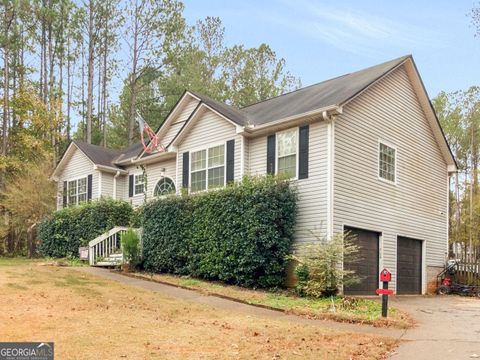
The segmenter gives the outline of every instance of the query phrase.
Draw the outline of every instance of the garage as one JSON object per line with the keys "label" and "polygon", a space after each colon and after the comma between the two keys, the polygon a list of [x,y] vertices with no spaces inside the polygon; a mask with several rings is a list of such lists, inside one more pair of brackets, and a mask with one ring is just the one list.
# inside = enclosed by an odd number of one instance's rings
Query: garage
{"label": "garage", "polygon": [[349,295],[375,295],[375,291],[378,287],[379,267],[379,233],[355,228],[345,227],[345,233],[351,241],[359,247],[358,261],[350,263],[346,262],[344,264],[344,268],[350,270],[354,270],[357,275],[361,278],[361,282],[344,288],[344,294]]}
{"label": "garage", "polygon": [[397,237],[397,294],[422,294],[422,241],[405,237]]}

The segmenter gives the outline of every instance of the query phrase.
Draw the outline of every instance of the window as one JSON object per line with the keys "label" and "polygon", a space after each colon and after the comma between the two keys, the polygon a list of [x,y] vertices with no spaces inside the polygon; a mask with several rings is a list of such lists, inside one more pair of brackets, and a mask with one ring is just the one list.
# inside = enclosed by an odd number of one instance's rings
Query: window
{"label": "window", "polygon": [[191,153],[191,191],[193,192],[205,190],[223,186],[225,185],[225,144],[220,145],[197,151]]}
{"label": "window", "polygon": [[135,175],[134,176],[134,195],[136,195],[143,194],[145,189],[144,179],[144,175],[142,174],[137,174]]}
{"label": "window", "polygon": [[297,177],[297,137],[298,139],[297,129],[295,128],[277,134],[277,173],[282,174],[288,177],[293,178]]}
{"label": "window", "polygon": [[379,178],[395,183],[396,181],[396,150],[395,148],[384,143],[380,141],[379,146]]}
{"label": "window", "polygon": [[78,179],[77,183],[78,187],[77,194],[78,192],[78,203],[83,202],[87,200],[87,178],[80,178],[82,179]]}
{"label": "window", "polygon": [[85,177],[79,179],[68,181],[67,186],[67,202],[69,206],[77,205],[78,204],[87,201],[87,178]]}
{"label": "window", "polygon": [[164,177],[158,181],[154,189],[154,197],[163,196],[175,193],[176,189],[175,190],[175,185],[172,179],[167,177]]}

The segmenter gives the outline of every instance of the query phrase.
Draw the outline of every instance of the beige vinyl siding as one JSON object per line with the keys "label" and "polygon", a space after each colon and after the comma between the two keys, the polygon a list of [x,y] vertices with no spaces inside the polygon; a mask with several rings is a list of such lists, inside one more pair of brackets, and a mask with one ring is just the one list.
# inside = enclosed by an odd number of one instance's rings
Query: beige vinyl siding
{"label": "beige vinyl siding", "polygon": [[168,146],[180,130],[184,125],[186,121],[199,103],[198,100],[192,99],[185,106],[181,111],[176,119],[173,120],[172,123],[167,131],[160,141],[163,146]]}
{"label": "beige vinyl siding", "polygon": [[241,179],[241,135],[236,134],[236,127],[215,113],[209,110],[205,110],[196,121],[190,129],[186,130],[188,132],[183,140],[178,147],[177,162],[179,183],[177,187],[177,192],[179,192],[182,184],[183,158],[183,152],[189,152],[204,148],[234,139],[235,140],[234,175],[235,180]]}
{"label": "beige vinyl siding", "polygon": [[[448,202],[447,189],[448,181],[446,165],[432,131],[420,106],[405,70],[401,67],[377,83],[345,107],[344,112],[335,122],[334,198],[333,203],[334,232],[342,232],[343,226],[351,226],[381,232],[380,253],[380,267],[388,267],[393,273],[393,288],[395,288],[397,235],[425,241],[426,253],[424,257],[427,266],[442,266],[448,242],[447,225],[447,213]],[[379,138],[397,147],[396,155],[397,159],[396,185],[378,179],[378,156]]]}
{"label": "beige vinyl siding", "polygon": [[[153,191],[157,183],[161,178],[161,171],[164,167],[165,171],[164,176],[172,178],[178,190],[176,179],[176,160],[174,159],[145,165],[145,168],[147,180],[147,187],[146,191],[147,197],[147,202],[153,198]],[[123,198],[134,206],[139,206],[143,204],[145,199],[143,194],[134,195],[133,197],[129,197],[129,179],[126,175],[122,183],[123,191]],[[129,174],[142,174],[142,169],[138,167],[133,166],[128,168]]]}
{"label": "beige vinyl siding", "polygon": [[259,175],[263,175],[266,173],[267,161],[267,136],[260,136],[262,137],[252,138],[248,139],[248,162],[247,173],[252,176]]}
{"label": "beige vinyl siding", "polygon": [[63,170],[59,176],[58,184],[57,209],[63,208],[63,182],[68,180],[82,177],[86,177],[92,173],[92,198],[95,199],[99,197],[98,190],[98,171],[93,169],[93,164],[85,154],[81,151],[73,144],[73,151],[71,156],[68,160]]}
{"label": "beige vinyl siding", "polygon": [[157,183],[162,177],[161,175],[162,169],[165,169],[164,176],[170,178],[174,181],[176,188],[178,188],[176,180],[176,162],[175,158],[170,160],[151,164],[144,165],[146,166],[147,179],[147,196],[148,200],[153,198],[153,192]]}
{"label": "beige vinyl siding", "polygon": [[123,175],[119,175],[116,179],[116,199],[119,200],[123,200],[128,201],[128,188],[127,191],[127,197],[125,197],[125,189],[127,185],[128,177],[129,176]]}
{"label": "beige vinyl siding", "polygon": [[244,137],[243,138],[244,158],[243,171],[243,175],[247,175],[249,174],[250,164],[250,143],[248,138]]}
{"label": "beige vinyl siding", "polygon": [[[310,124],[309,137],[309,178],[293,181],[297,187],[299,196],[298,203],[298,214],[295,238],[298,245],[315,240],[313,234],[320,236],[325,235],[327,222],[327,124],[323,121],[318,121]],[[267,136],[262,136],[257,138],[249,139],[249,148],[248,152],[249,156],[249,175],[262,175],[266,173],[267,140]]]}
{"label": "beige vinyl siding", "polygon": [[136,166],[131,166],[125,169],[129,172],[127,176],[125,176],[125,180],[123,190],[123,198],[130,203],[135,207],[142,205],[144,202],[144,195],[142,194],[135,195],[132,197],[129,196],[129,179],[129,175],[141,174],[143,172],[141,168]]}
{"label": "beige vinyl siding", "polygon": [[105,172],[101,172],[101,183],[102,181],[101,190],[101,197],[109,198],[113,198],[113,182],[114,174],[109,173]]}

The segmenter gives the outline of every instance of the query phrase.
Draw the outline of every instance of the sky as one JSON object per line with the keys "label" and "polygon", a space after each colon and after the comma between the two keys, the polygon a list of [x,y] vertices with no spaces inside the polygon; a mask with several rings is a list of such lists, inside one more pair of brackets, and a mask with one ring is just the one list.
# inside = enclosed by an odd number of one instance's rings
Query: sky
{"label": "sky", "polygon": [[184,15],[190,25],[207,16],[219,16],[225,27],[226,45],[243,44],[249,47],[256,47],[262,43],[268,43],[280,58],[285,58],[287,68],[292,74],[300,78],[303,87],[405,55],[412,54],[430,97],[434,97],[441,91],[451,92],[479,84],[480,74],[480,37],[475,37],[475,29],[468,14],[473,6],[480,6],[479,2],[463,0],[372,1],[268,0],[184,0],[185,6]]}

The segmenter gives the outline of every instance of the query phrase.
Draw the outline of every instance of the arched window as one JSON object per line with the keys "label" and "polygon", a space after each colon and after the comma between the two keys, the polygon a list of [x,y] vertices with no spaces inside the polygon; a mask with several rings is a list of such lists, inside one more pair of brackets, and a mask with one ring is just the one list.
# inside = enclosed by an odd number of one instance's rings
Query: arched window
{"label": "arched window", "polygon": [[155,197],[167,195],[172,194],[174,194],[176,190],[175,185],[175,184],[171,178],[167,177],[164,177],[158,181],[154,189],[153,197],[154,196]]}

